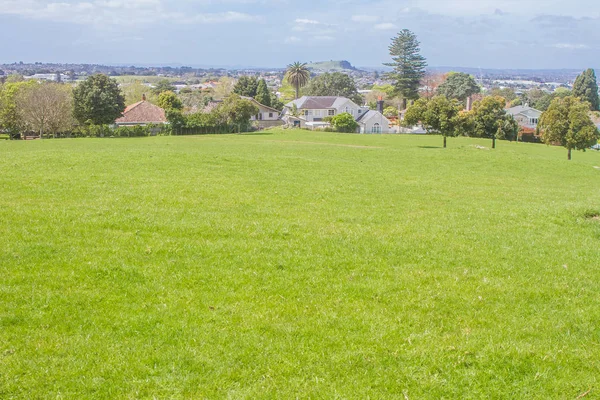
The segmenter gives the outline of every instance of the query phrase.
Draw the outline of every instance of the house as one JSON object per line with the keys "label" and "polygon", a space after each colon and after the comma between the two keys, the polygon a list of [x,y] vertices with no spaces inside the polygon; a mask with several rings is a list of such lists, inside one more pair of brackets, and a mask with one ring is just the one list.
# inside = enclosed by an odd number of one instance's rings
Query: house
{"label": "house", "polygon": [[511,115],[517,122],[519,126],[527,130],[531,130],[535,131],[538,123],[541,116],[542,112],[530,107],[527,104],[523,106],[517,106],[507,109],[506,112]]}
{"label": "house", "polygon": [[251,102],[258,107],[259,111],[257,115],[251,117],[252,123],[260,129],[262,129],[275,126],[279,126],[283,124],[280,118],[280,111],[274,108],[264,105],[260,103],[255,99],[251,97],[241,96],[242,98]]}
{"label": "house", "polygon": [[378,102],[378,110],[371,110],[367,107],[361,107],[348,98],[336,96],[304,96],[285,105],[283,116],[284,121],[291,126],[309,129],[324,128],[330,125],[325,119],[343,113],[348,113],[354,117],[358,124],[360,133],[390,133],[390,122],[383,114],[383,101]]}
{"label": "house", "polygon": [[120,126],[133,126],[140,125],[142,126],[154,124],[165,124],[167,121],[164,109],[161,108],[145,100],[146,99],[144,94],[141,101],[128,106],[123,113],[123,116],[119,118],[115,121],[115,125]]}

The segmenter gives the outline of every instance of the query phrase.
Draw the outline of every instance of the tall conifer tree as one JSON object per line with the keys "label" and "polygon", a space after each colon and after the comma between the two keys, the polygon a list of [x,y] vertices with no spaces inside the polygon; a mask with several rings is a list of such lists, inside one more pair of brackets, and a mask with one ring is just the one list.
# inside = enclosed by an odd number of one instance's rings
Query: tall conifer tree
{"label": "tall conifer tree", "polygon": [[407,100],[413,100],[419,97],[419,88],[421,79],[424,77],[427,64],[425,59],[420,53],[420,44],[415,34],[407,29],[403,29],[392,41],[389,49],[393,62],[383,64],[393,68],[393,72],[389,73],[388,77],[392,79],[396,90],[403,98],[403,104],[405,109]]}
{"label": "tall conifer tree", "polygon": [[581,99],[581,100],[589,102],[592,110],[596,111],[600,110],[600,101],[598,93],[598,87],[596,77],[594,70],[590,68],[585,71],[577,77],[574,83],[573,90],[573,95]]}

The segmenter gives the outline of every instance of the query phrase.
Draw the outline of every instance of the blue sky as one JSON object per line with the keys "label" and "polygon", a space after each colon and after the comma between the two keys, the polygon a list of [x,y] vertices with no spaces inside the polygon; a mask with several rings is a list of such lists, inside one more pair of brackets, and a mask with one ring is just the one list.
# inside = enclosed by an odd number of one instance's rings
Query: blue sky
{"label": "blue sky", "polygon": [[378,66],[389,60],[388,47],[390,40],[400,29],[409,28],[419,36],[423,53],[431,66],[455,66],[493,68],[575,68],[600,67],[600,1],[595,0],[340,0],[20,0],[0,0],[0,62],[71,62],[117,64],[245,65],[267,67],[282,67],[294,61],[348,60],[357,66]]}

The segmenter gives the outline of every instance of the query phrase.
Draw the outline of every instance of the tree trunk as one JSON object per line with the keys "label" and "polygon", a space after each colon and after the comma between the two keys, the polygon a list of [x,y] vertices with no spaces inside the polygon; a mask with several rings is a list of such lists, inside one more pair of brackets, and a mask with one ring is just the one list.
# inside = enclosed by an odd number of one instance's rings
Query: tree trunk
{"label": "tree trunk", "polygon": [[407,99],[405,98],[402,99],[403,110],[406,110],[407,108]]}
{"label": "tree trunk", "polygon": [[447,137],[445,135],[443,138],[443,147],[446,148]]}
{"label": "tree trunk", "polygon": [[568,151],[568,160],[571,160],[572,159],[571,152],[571,148],[569,148]]}
{"label": "tree trunk", "polygon": [[493,143],[492,144],[492,149],[495,149],[496,147],[496,141],[495,137],[493,138],[492,139]]}
{"label": "tree trunk", "polygon": [[299,85],[298,82],[295,86],[297,87],[295,87],[296,91],[296,99],[300,98],[299,97]]}

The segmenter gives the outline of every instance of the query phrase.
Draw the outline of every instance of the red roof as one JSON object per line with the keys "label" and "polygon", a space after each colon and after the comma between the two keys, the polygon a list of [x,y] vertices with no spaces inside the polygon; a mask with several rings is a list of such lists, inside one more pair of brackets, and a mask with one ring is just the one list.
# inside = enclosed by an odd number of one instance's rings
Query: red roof
{"label": "red roof", "polygon": [[128,106],[123,113],[123,116],[119,118],[114,122],[117,124],[159,124],[167,122],[165,111],[161,108],[146,101],[141,101]]}

